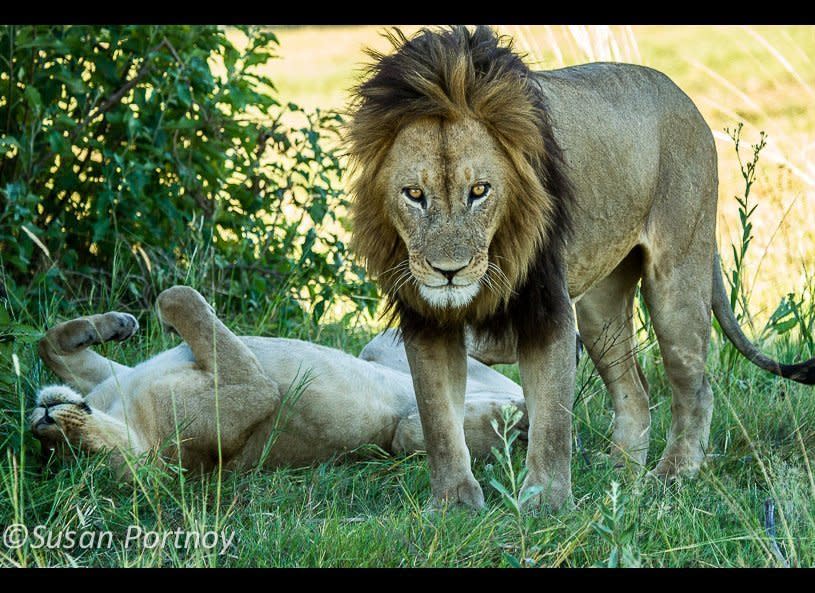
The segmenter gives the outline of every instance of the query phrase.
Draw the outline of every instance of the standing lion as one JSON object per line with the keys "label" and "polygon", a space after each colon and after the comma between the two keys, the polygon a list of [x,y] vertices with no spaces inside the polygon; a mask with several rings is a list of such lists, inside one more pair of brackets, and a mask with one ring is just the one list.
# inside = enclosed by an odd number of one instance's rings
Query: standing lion
{"label": "standing lion", "polygon": [[649,443],[650,419],[647,384],[634,356],[635,340],[632,312],[636,287],[640,279],[673,394],[671,433],[654,473],[667,478],[698,471],[707,448],[713,401],[705,370],[713,311],[727,335],[744,355],[765,370],[806,384],[815,383],[815,360],[784,366],[760,354],[742,333],[727,303],[716,247],[717,161],[712,133],[693,103],[665,74],[636,65],[599,63],[535,73],[490,28],[422,30],[410,40],[397,31],[390,37],[396,51],[390,55],[375,54],[366,79],[356,90],[348,146],[355,168],[352,247],[376,276],[403,331],[429,457],[432,489],[435,499],[482,507],[483,493],[472,473],[462,425],[466,372],[465,326],[490,356],[519,362],[530,424],[525,491],[531,504],[557,508],[571,500],[571,419],[575,382],[573,303],[582,340],[612,396],[614,409],[613,456],[644,465]]}

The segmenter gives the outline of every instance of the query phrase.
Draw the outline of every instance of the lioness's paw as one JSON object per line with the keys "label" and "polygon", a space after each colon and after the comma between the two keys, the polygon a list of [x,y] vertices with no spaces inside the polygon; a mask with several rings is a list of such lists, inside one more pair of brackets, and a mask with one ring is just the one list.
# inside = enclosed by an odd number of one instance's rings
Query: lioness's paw
{"label": "lioness's paw", "polygon": [[41,389],[36,396],[36,407],[49,407],[63,404],[86,405],[83,397],[68,386],[48,386]]}
{"label": "lioness's paw", "polygon": [[139,327],[138,322],[134,316],[127,313],[113,312],[109,312],[103,316],[107,322],[107,335],[106,340],[123,341],[133,336],[138,331]]}
{"label": "lioness's paw", "polygon": [[59,325],[48,331],[41,346],[52,349],[59,354],[72,354],[82,350],[92,345],[99,344],[112,340],[121,341],[129,338],[138,330],[139,326],[135,317],[126,313],[110,312],[104,314],[70,320]]}
{"label": "lioness's paw", "polygon": [[188,286],[179,285],[167,289],[161,292],[157,298],[156,305],[158,316],[163,329],[172,333],[177,333],[176,324],[180,315],[194,315],[194,311],[202,309],[210,313],[214,313],[214,309],[199,292]]}
{"label": "lioness's paw", "polygon": [[36,405],[30,417],[30,423],[32,431],[38,438],[52,440],[66,438],[70,441],[80,435],[92,411],[82,396],[67,386],[50,386],[41,389],[37,396]]}

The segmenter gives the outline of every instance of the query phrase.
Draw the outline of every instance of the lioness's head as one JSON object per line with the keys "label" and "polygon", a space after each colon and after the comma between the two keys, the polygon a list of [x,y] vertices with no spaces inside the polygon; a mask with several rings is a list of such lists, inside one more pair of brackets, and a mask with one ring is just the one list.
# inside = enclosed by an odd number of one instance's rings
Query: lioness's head
{"label": "lioness's head", "polygon": [[457,27],[438,31],[423,30],[410,40],[397,31],[389,36],[396,52],[386,56],[376,53],[367,78],[356,90],[354,109],[349,132],[349,150],[354,167],[352,219],[354,229],[352,248],[360,254],[391,300],[406,304],[423,316],[475,322],[494,313],[525,280],[532,261],[546,245],[560,205],[551,194],[553,159],[559,159],[540,92],[528,68],[508,44],[487,27]]}

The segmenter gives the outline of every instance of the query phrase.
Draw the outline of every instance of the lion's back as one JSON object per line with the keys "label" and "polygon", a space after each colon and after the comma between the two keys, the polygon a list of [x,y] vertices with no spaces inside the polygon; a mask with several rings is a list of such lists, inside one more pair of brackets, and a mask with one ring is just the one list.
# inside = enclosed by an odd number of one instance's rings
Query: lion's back
{"label": "lion's back", "polygon": [[575,190],[573,212],[575,232],[567,247],[570,289],[573,296],[581,294],[612,270],[639,241],[655,210],[663,209],[662,201],[670,197],[673,213],[698,210],[711,196],[690,192],[682,196],[685,208],[675,202],[676,190],[666,191],[666,182],[687,177],[690,170],[698,173],[697,177],[716,176],[716,159],[712,133],[691,99],[665,74],[648,67],[630,64],[600,62],[538,72],[536,77],[549,109],[554,135],[562,150],[567,171]]}

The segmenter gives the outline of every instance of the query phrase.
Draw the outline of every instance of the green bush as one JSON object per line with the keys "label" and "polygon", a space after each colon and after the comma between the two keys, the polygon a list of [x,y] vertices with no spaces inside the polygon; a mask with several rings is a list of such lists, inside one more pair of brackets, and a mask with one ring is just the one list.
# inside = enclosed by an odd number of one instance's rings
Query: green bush
{"label": "green bush", "polygon": [[275,35],[259,27],[241,27],[229,32],[214,26],[1,26],[0,33],[0,297],[6,296],[6,322],[25,307],[33,319],[43,318],[43,301],[69,310],[104,286],[109,288],[107,306],[150,307],[158,291],[175,282],[198,282],[218,295],[219,309],[306,314],[318,322],[328,308],[342,299],[372,311],[374,289],[357,266],[347,260],[344,243],[338,238],[344,203],[336,138],[341,117],[332,113],[305,113],[293,104],[278,104],[272,82],[262,74],[262,66],[274,57]]}

